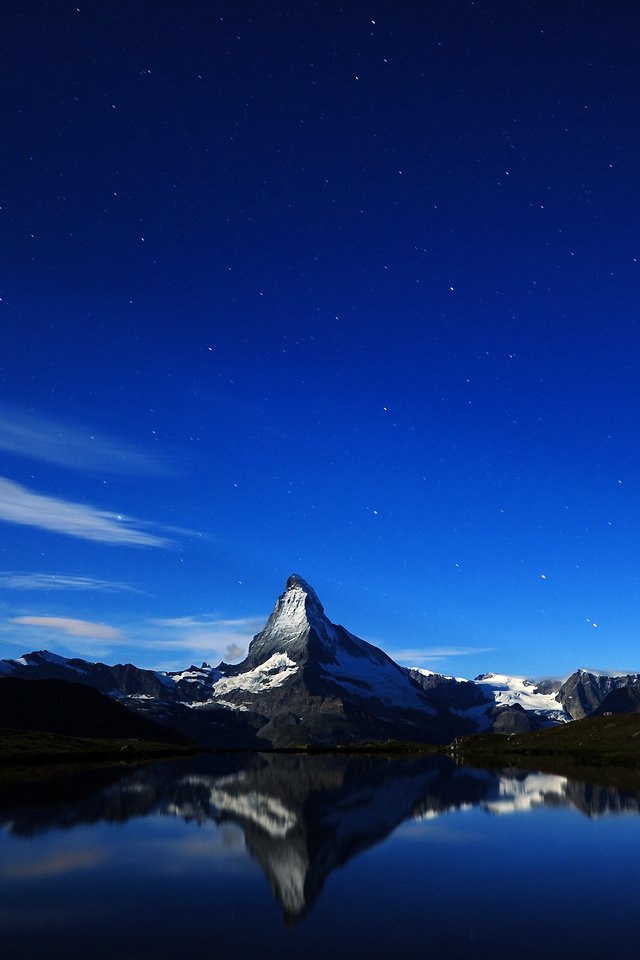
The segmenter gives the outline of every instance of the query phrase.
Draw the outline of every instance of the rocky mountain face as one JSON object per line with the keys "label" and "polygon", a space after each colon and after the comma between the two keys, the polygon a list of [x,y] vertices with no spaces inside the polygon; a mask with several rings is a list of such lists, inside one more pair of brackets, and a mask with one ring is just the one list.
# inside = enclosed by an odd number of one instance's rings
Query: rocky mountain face
{"label": "rocky mountain face", "polygon": [[620,714],[640,712],[640,683],[633,683],[628,686],[618,687],[607,694],[593,715],[601,716],[609,713]]}
{"label": "rocky mountain face", "polygon": [[134,739],[177,744],[187,744],[188,740],[175,731],[140,716],[92,687],[57,679],[28,680],[16,677],[1,677],[0,682],[0,728],[40,731],[76,737]]}
{"label": "rocky mountain face", "polygon": [[45,651],[26,655],[18,660],[0,662],[0,674],[37,679],[65,679],[94,688],[114,698],[136,712],[176,730],[204,746],[268,748],[311,745],[326,746],[371,740],[397,739],[443,743],[473,730],[473,723],[452,713],[425,691],[405,668],[400,667],[386,653],[329,621],[314,590],[298,575],[291,576],[264,628],[251,642],[247,657],[240,664],[196,667],[177,673],[161,673],[124,665],[93,664],[79,659],[66,659]]}
{"label": "rocky mountain face", "polygon": [[553,724],[567,722],[570,718],[557,698],[559,683],[549,682],[538,684],[523,678],[489,673],[478,676],[472,681],[456,678],[444,677],[426,670],[410,669],[410,673],[435,701],[474,725],[474,732],[491,732],[504,734],[525,732]]}
{"label": "rocky mountain face", "polygon": [[[65,680],[70,684],[91,687],[115,700],[130,711],[204,746],[211,747],[223,747],[228,744],[249,748],[269,745],[255,736],[255,732],[264,721],[247,712],[239,717],[217,704],[211,693],[211,685],[221,674],[212,668],[191,668],[176,675],[138,668],[131,664],[110,666],[102,663],[94,663],[77,658],[67,659],[46,651],[38,651],[14,660],[0,661],[0,677],[15,677],[27,680]],[[14,726],[22,728],[17,717]]]}
{"label": "rocky mountain face", "polygon": [[512,705],[500,706],[493,706],[485,713],[491,722],[488,729],[493,733],[505,735],[528,732],[538,729],[543,725],[541,721],[532,711],[528,711],[517,703]]}
{"label": "rocky mountain face", "polygon": [[382,651],[329,620],[314,590],[295,573],[289,579],[263,631],[253,638],[245,661],[225,670],[225,675],[213,684],[213,695],[231,709],[260,711],[268,720],[258,733],[280,747],[309,743],[328,745],[372,739],[396,739],[441,742],[470,729],[470,724],[452,714],[431,698],[408,672]]}
{"label": "rocky mountain face", "polygon": [[492,700],[481,687],[472,681],[443,676],[433,672],[416,668],[409,668],[409,673],[413,678],[431,697],[445,709],[468,710],[475,707],[482,707],[486,709]]}
{"label": "rocky mountain face", "polygon": [[578,670],[569,676],[559,689],[558,698],[571,719],[581,719],[596,712],[606,698],[612,691],[640,683],[640,675],[636,674],[623,676],[606,676],[595,674],[585,670]]}
{"label": "rocky mountain face", "polygon": [[268,749],[312,745],[325,747],[367,741],[397,740],[442,743],[473,732],[517,733],[586,716],[596,711],[611,692],[640,682],[640,675],[608,678],[579,670],[563,683],[550,681],[537,684],[522,678],[487,673],[471,681],[447,677],[424,670],[403,668],[383,651],[329,620],[313,588],[300,575],[292,574],[263,630],[252,639],[247,656],[240,664],[203,665],[172,673],[141,669],[131,664],[110,666],[74,658],[67,659],[42,650],[17,659],[0,661],[0,675],[26,679],[63,680],[94,688],[138,714],[208,747]]}

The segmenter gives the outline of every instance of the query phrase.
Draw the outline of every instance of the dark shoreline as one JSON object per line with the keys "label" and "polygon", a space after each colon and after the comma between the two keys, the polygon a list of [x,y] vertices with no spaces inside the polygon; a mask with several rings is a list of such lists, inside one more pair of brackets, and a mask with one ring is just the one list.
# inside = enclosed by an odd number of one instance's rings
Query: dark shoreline
{"label": "dark shoreline", "polygon": [[0,768],[44,765],[98,763],[110,761],[144,760],[172,756],[187,756],[201,751],[196,745],[181,745],[135,739],[106,739],[71,737],[39,731],[0,729]]}
{"label": "dark shoreline", "polygon": [[447,755],[457,763],[478,767],[536,769],[571,776],[618,780],[622,777],[640,788],[640,713],[594,717],[531,733],[511,735],[479,734],[459,739],[448,745],[435,745],[416,742],[390,741],[365,742],[327,747],[311,745],[284,749],[208,749],[195,744],[181,745],[136,739],[101,739],[72,737],[37,731],[0,729],[0,771],[27,767],[141,762],[174,757],[185,757],[201,753],[219,754],[238,753],[273,753],[311,755],[325,754],[385,756],[389,757]]}

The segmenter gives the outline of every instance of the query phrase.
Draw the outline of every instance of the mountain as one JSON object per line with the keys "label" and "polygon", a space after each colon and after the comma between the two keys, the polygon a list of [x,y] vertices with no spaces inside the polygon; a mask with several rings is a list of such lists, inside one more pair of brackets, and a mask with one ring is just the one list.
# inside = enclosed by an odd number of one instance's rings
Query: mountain
{"label": "mountain", "polygon": [[610,692],[640,683],[640,675],[605,677],[581,669],[564,681],[535,681],[493,673],[482,674],[473,681],[439,675],[427,670],[402,667],[383,651],[329,620],[315,591],[301,576],[292,574],[263,630],[254,637],[242,663],[194,666],[175,672],[148,671],[131,664],[105,665],[40,651],[0,662],[0,675],[26,679],[63,680],[93,688],[147,719],[179,733],[205,747],[259,749],[346,745],[350,743],[392,740],[443,743],[474,732],[516,734],[561,724],[596,712]]}
{"label": "mountain", "polygon": [[473,681],[442,676],[427,670],[410,668],[410,673],[432,698],[462,718],[472,723],[476,732],[491,732],[507,734],[532,730],[559,723],[567,722],[571,718],[558,699],[559,683],[548,682],[539,684],[524,678],[491,673],[482,674]]}
{"label": "mountain", "polygon": [[369,739],[398,739],[445,743],[456,732],[471,728],[429,697],[406,669],[401,667],[383,651],[329,620],[313,588],[297,574],[293,574],[262,631],[252,639],[246,660],[232,667],[225,667],[224,674],[211,685],[214,697],[230,709],[260,711],[267,721],[257,734],[279,747],[313,744],[326,746]]}
{"label": "mountain", "polygon": [[68,659],[47,651],[39,651],[27,654],[15,660],[0,660],[0,676],[21,678],[25,680],[65,680],[76,685],[91,687],[146,719],[206,747],[223,747],[230,746],[246,748],[268,747],[269,743],[256,737],[255,732],[265,722],[263,717],[255,717],[248,711],[238,714],[217,703],[211,691],[212,683],[222,675],[212,667],[192,667],[188,670],[173,674],[139,668],[131,664],[118,664],[114,666],[86,661],[79,658]]}
{"label": "mountain", "polygon": [[569,722],[598,714],[605,710],[620,714],[640,707],[632,689],[640,689],[640,674],[611,676],[582,669],[575,671],[564,682],[549,680],[536,682],[525,678],[492,673],[483,674],[470,681],[458,678],[445,677],[426,670],[411,668],[410,673],[433,699],[459,716],[473,722],[477,732],[522,733]]}
{"label": "mountain", "polygon": [[564,708],[572,719],[582,719],[596,712],[606,698],[611,692],[631,685],[640,683],[640,674],[635,674],[623,676],[607,676],[580,669],[569,676],[559,689],[558,697]]}
{"label": "mountain", "polygon": [[98,691],[87,686],[56,679],[28,680],[12,677],[3,677],[0,681],[0,728],[48,732],[77,737],[119,739],[135,739],[166,743],[188,743],[187,739],[176,732],[142,717]]}
{"label": "mountain", "polygon": [[394,739],[441,743],[473,730],[473,723],[457,716],[429,696],[405,668],[399,666],[386,653],[329,621],[313,588],[296,573],[289,578],[264,629],[251,641],[247,657],[240,664],[196,667],[174,673],[143,670],[130,664],[112,666],[66,658],[44,651],[25,655],[17,660],[0,662],[0,674],[33,679],[65,679],[92,687],[121,702],[151,720],[159,722],[207,747],[283,748],[310,745],[326,747],[363,741]]}
{"label": "mountain", "polygon": [[628,686],[618,687],[608,693],[593,715],[598,716],[606,715],[610,713],[617,714],[633,713],[640,712],[640,683],[633,683]]}

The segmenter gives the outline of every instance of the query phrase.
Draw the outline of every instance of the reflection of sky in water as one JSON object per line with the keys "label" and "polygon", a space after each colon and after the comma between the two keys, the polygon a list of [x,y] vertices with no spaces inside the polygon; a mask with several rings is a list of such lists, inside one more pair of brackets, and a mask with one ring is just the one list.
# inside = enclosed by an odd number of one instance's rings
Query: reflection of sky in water
{"label": "reflection of sky in water", "polygon": [[[175,765],[175,782],[164,772],[155,785],[150,767],[144,770],[145,786],[152,813],[129,815],[124,800],[139,792],[134,770],[125,781],[50,809],[14,810],[10,816],[0,800],[0,930],[6,955],[16,960],[50,952],[50,938],[55,938],[55,954],[68,960],[109,957],[121,960],[178,956],[187,950],[232,951],[237,958],[265,951],[267,956],[312,958],[361,949],[382,957],[402,945],[413,951],[424,948],[427,930],[431,952],[453,958],[495,947],[496,931],[518,945],[518,957],[535,957],[543,916],[545,937],[559,945],[570,936],[567,957],[598,948],[609,954],[635,935],[634,893],[640,879],[638,797],[542,774],[529,777],[457,769],[447,762],[315,760],[294,768],[286,758],[271,758],[240,774],[199,769],[198,777],[184,777],[185,765]],[[123,822],[105,822],[101,801],[111,817],[116,809]],[[16,822],[29,837],[9,832]],[[600,926],[615,940],[600,941]]]}
{"label": "reflection of sky in water", "polygon": [[139,876],[165,874],[176,876],[201,868],[208,870],[214,865],[218,872],[251,870],[251,865],[246,856],[242,828],[236,824],[189,826],[177,819],[168,817],[153,817],[146,821],[139,820],[119,826],[97,824],[89,828],[50,832],[26,843],[14,837],[3,836],[1,841],[0,880],[45,879],[81,873],[99,868],[109,870],[117,866],[135,870]]}
{"label": "reflection of sky in water", "polygon": [[49,878],[94,868],[108,859],[110,855],[107,849],[89,849],[71,850],[66,847],[62,850],[40,851],[39,846],[36,850],[22,845],[9,851],[9,856],[0,865],[0,879],[32,879]]}

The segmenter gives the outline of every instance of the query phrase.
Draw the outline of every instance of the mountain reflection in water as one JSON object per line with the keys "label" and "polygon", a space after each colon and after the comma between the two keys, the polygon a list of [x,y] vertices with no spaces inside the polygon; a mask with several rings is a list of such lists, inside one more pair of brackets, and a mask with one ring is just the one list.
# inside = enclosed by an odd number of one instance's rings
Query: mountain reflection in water
{"label": "mountain reflection in water", "polygon": [[459,766],[447,757],[422,758],[325,755],[264,754],[248,756],[208,756],[163,762],[144,767],[91,770],[77,775],[58,775],[44,785],[14,780],[4,784],[0,804],[0,826],[16,837],[32,837],[52,830],[102,822],[117,824],[152,815],[220,825],[231,822],[241,827],[249,854],[258,861],[288,922],[302,917],[316,901],[329,874],[360,852],[382,841],[404,821],[432,819],[450,811],[476,806],[491,814],[518,813],[543,805],[572,807],[589,817],[640,810],[640,793],[583,783],[558,775],[520,771],[488,771]]}

